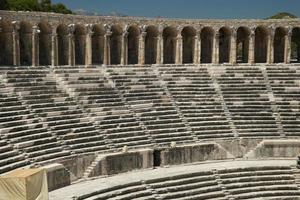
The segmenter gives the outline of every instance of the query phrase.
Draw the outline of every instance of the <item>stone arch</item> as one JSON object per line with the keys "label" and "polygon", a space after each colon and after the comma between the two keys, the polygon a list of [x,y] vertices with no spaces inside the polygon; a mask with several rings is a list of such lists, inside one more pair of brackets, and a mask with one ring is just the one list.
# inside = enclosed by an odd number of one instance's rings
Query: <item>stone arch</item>
{"label": "stone arch", "polygon": [[176,55],[176,42],[177,32],[176,28],[172,27],[166,27],[163,31],[163,63],[166,64],[173,64],[175,63]]}
{"label": "stone arch", "polygon": [[75,53],[75,65],[83,65],[85,64],[85,60],[86,42],[86,28],[83,26],[85,25],[75,25],[74,35]]}
{"label": "stone arch", "polygon": [[130,64],[136,64],[138,63],[139,43],[139,38],[140,32],[139,27],[135,26],[131,26],[128,28],[127,45],[127,63]]}
{"label": "stone arch", "polygon": [[246,27],[239,27],[237,30],[237,38],[236,49],[237,55],[236,53],[237,59],[236,57],[237,63],[248,63],[249,53],[249,45],[250,29]]}
{"label": "stone arch", "polygon": [[300,27],[295,27],[297,28],[293,28],[292,32],[291,41],[291,62],[298,63],[300,63]]}
{"label": "stone arch", "polygon": [[93,28],[92,45],[92,63],[95,64],[103,64],[104,60],[104,42],[105,28],[101,25],[94,25]]}
{"label": "stone arch", "polygon": [[68,26],[64,24],[60,24],[57,28],[56,30],[57,34],[58,53],[58,65],[68,65],[69,53],[69,49],[68,32]]}
{"label": "stone arch", "polygon": [[231,30],[227,27],[221,27],[223,28],[219,29],[219,63],[229,63],[230,56],[230,52],[231,44],[230,46],[231,38]]}
{"label": "stone arch", "polygon": [[52,45],[51,38],[52,30],[50,25],[46,22],[42,22],[38,24],[38,26],[40,31],[39,36],[39,64],[42,65],[51,65],[51,51]]}
{"label": "stone arch", "polygon": [[28,23],[30,22],[25,22],[23,20],[20,24],[20,34],[19,39],[20,51],[20,65],[23,66],[28,66],[32,65],[32,24]]}
{"label": "stone arch", "polygon": [[182,49],[183,63],[193,63],[194,59],[194,55],[195,39],[196,31],[193,27],[187,26],[189,27],[184,27],[181,33],[182,37],[183,44]]}
{"label": "stone arch", "polygon": [[275,29],[274,42],[273,41],[274,53],[274,63],[282,63],[284,62],[285,54],[285,35],[287,34],[287,30],[286,29],[282,27],[279,27]]}
{"label": "stone arch", "polygon": [[158,33],[158,28],[154,26],[148,26],[146,29],[145,46],[145,64],[154,64],[156,63],[157,51],[157,41]]}
{"label": "stone arch", "polygon": [[110,38],[110,48],[111,64],[120,64],[121,62],[122,43],[122,30],[121,26],[117,25],[113,25],[111,28],[112,34]]}
{"label": "stone arch", "polygon": [[13,41],[12,37],[13,27],[10,21],[2,21],[0,25],[2,30],[0,32],[0,65],[3,66],[7,65],[5,66],[13,65]]}
{"label": "stone arch", "polygon": [[255,51],[254,49],[255,53],[255,63],[265,63],[267,62],[268,46],[268,36],[269,32],[266,27],[260,26],[255,29]]}
{"label": "stone arch", "polygon": [[212,63],[213,46],[214,30],[210,27],[204,27],[201,31],[201,63]]}

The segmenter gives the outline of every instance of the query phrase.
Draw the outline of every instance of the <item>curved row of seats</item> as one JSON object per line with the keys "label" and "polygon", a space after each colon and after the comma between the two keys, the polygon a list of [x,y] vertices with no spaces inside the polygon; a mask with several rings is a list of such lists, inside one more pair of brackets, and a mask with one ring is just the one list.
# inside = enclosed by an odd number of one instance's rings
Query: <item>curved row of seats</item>
{"label": "curved row of seats", "polygon": [[[64,159],[80,153],[99,152],[112,152],[120,149],[125,145],[131,148],[140,148],[170,145],[171,142],[184,143],[192,143],[207,140],[237,137],[233,129],[237,132],[239,137],[265,137],[274,138],[280,136],[278,124],[282,124],[284,135],[294,137],[299,137],[300,127],[299,97],[300,68],[295,66],[285,67],[270,66],[266,67],[267,81],[259,67],[228,67],[224,66],[216,67],[211,71],[209,67],[185,66],[111,66],[100,68],[61,67],[52,69],[42,67],[34,68],[4,69],[0,70],[0,145],[0,173],[29,164],[50,162],[54,159]],[[275,102],[280,120],[275,118],[271,100]]]}
{"label": "curved row of seats", "polygon": [[131,200],[136,199],[150,200],[158,199],[199,200],[203,199],[208,200],[247,199],[291,199],[295,200],[300,199],[300,189],[296,184],[294,175],[291,167],[283,166],[266,166],[264,167],[251,167],[237,168],[214,170],[186,173],[170,176],[162,176],[161,178],[157,178],[146,180],[137,181],[121,185],[110,187],[77,197],[78,200],[106,200],[111,199],[115,200],[120,199],[124,200],[125,199]]}

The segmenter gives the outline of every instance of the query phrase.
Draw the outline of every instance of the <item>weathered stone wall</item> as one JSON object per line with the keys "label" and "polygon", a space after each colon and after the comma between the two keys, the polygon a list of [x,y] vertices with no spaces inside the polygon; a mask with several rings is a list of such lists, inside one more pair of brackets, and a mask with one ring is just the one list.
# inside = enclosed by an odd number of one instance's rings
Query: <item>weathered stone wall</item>
{"label": "weathered stone wall", "polygon": [[193,145],[181,146],[176,147],[167,149],[161,151],[161,164],[162,166],[167,165],[175,165],[189,163],[204,161],[211,160],[220,160],[233,159],[234,157],[226,151],[220,146],[215,143],[209,143],[205,144],[197,144]]}
{"label": "weathered stone wall", "polygon": [[[1,45],[5,47],[0,57],[0,65],[12,65],[16,66],[23,65],[73,65],[126,64],[174,64],[191,63],[195,64],[204,63],[227,63],[234,64],[238,62],[249,63],[290,63],[291,58],[291,42],[297,43],[299,51],[300,20],[296,19],[274,20],[192,20],[122,17],[87,16],[41,13],[0,11],[1,21],[0,25],[2,32],[0,36]],[[300,63],[300,55],[295,59]],[[93,52],[102,52],[99,55]]]}
{"label": "weathered stone wall", "polygon": [[43,167],[47,172],[48,190],[51,191],[67,186],[71,184],[71,181],[70,174],[62,164],[52,164]]}

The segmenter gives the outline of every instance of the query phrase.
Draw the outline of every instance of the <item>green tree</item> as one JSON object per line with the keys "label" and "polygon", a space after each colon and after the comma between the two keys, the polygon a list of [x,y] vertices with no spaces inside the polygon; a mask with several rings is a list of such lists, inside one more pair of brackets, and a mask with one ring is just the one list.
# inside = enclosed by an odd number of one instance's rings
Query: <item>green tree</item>
{"label": "green tree", "polygon": [[57,4],[52,5],[52,11],[56,13],[71,14],[72,14],[72,11],[68,9],[67,8],[64,4],[59,3]]}
{"label": "green tree", "polygon": [[281,12],[279,13],[278,13],[272,16],[267,18],[268,19],[287,19],[296,18],[298,17],[290,13],[285,12]]}
{"label": "green tree", "polygon": [[9,8],[7,0],[0,0],[0,10],[7,10]]}
{"label": "green tree", "polygon": [[10,0],[8,1],[9,9],[11,10],[20,11],[18,10],[25,11],[38,11],[38,4],[36,0]]}
{"label": "green tree", "polygon": [[[66,14],[70,14],[73,12],[72,11],[68,9],[65,5],[60,3],[56,4],[52,4],[51,0],[0,0],[0,1],[4,3],[4,1],[7,2],[6,10],[23,11],[36,11],[49,12],[53,12]],[[2,5],[1,3],[0,6]]]}

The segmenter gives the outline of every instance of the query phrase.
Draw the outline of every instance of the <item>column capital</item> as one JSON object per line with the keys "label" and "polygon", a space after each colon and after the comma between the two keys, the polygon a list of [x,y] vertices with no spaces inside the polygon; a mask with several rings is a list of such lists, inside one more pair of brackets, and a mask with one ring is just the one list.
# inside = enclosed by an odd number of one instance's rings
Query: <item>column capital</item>
{"label": "column capital", "polygon": [[127,37],[129,33],[126,29],[125,31],[123,31],[122,35],[123,37]]}
{"label": "column capital", "polygon": [[94,34],[93,27],[94,27],[93,24],[87,24],[85,25],[87,32],[87,34],[91,36]]}
{"label": "column capital", "polygon": [[237,35],[237,30],[238,28],[234,26],[230,26],[231,34],[232,36],[236,37]]}
{"label": "column capital", "polygon": [[146,37],[147,33],[146,31],[142,31],[140,34],[141,37],[144,38]]}
{"label": "column capital", "polygon": [[274,37],[275,33],[275,28],[273,26],[269,26],[271,27],[268,27],[269,31],[269,36]]}
{"label": "column capital", "polygon": [[34,25],[32,28],[32,33],[35,34],[39,34],[40,32],[39,26],[38,25]]}
{"label": "column capital", "polygon": [[110,30],[106,30],[105,35],[104,33],[104,37],[110,37],[112,35],[112,31]]}
{"label": "column capital", "polygon": [[179,32],[178,35],[176,37],[177,40],[182,40],[183,37],[182,36]]}
{"label": "column capital", "polygon": [[288,30],[286,35],[289,37],[293,36],[292,35],[292,33],[293,29],[291,27],[286,30]]}
{"label": "column capital", "polygon": [[73,35],[75,31],[75,24],[71,24],[69,25],[68,26],[68,31],[69,35]]}
{"label": "column capital", "polygon": [[20,22],[18,21],[13,21],[12,24],[13,28],[13,32],[17,32],[20,28]]}

